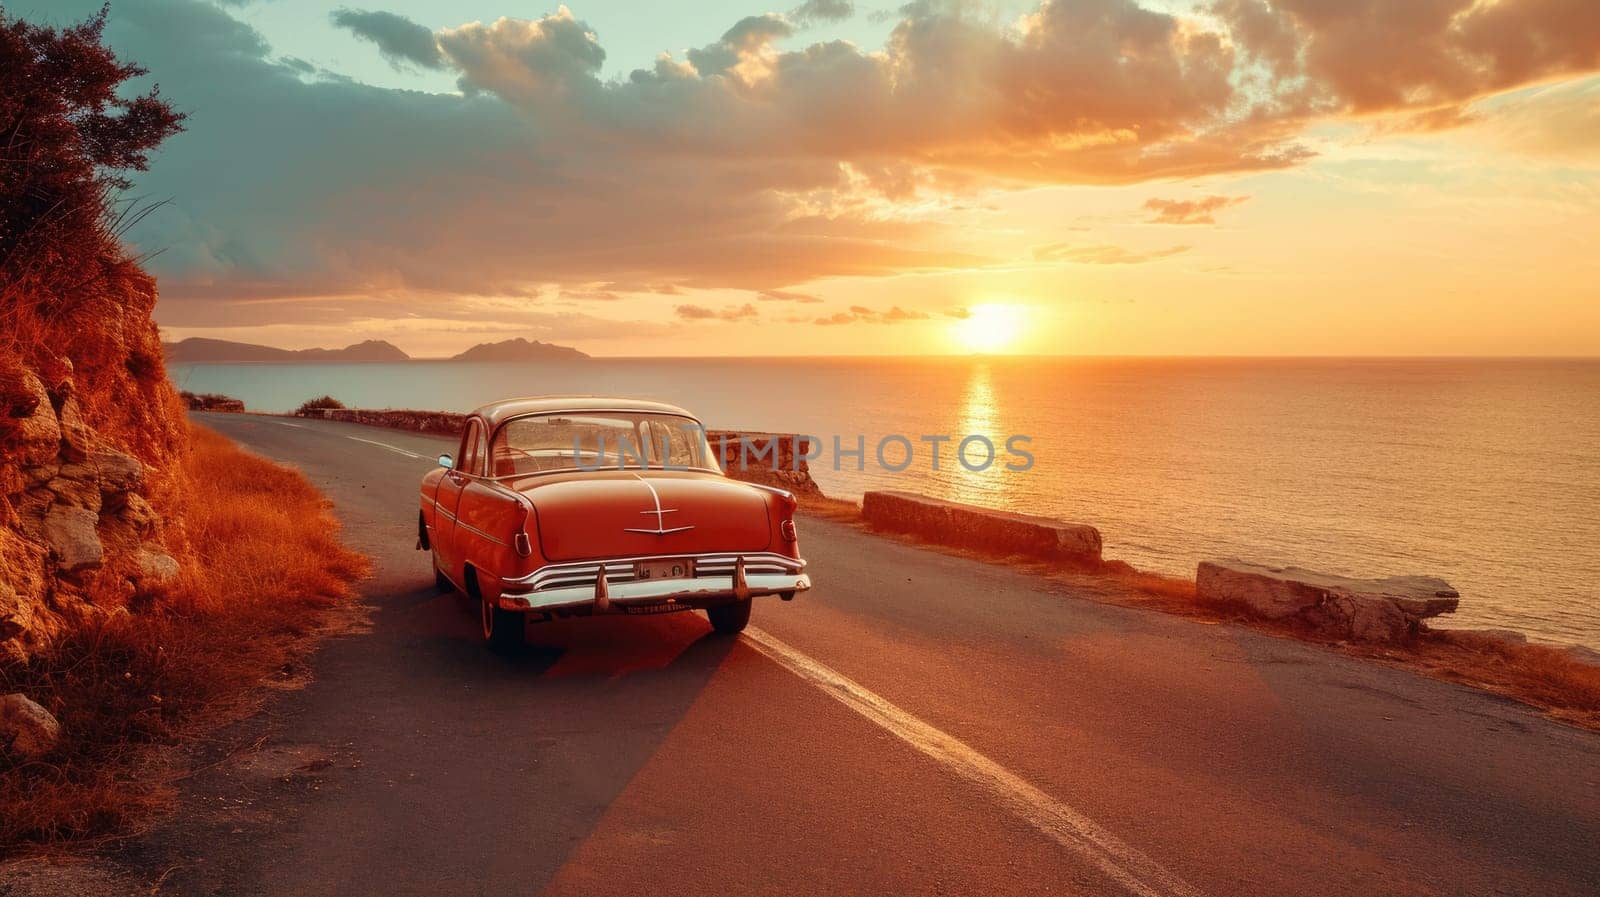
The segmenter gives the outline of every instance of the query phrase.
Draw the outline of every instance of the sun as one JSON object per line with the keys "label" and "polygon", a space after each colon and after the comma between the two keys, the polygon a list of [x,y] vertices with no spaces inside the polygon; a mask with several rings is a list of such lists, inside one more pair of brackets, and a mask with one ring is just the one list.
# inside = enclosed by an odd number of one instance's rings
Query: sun
{"label": "sun", "polygon": [[970,351],[977,353],[1003,353],[1016,342],[1026,323],[1026,310],[1021,306],[1005,304],[980,304],[969,308],[967,317],[958,320],[954,326],[954,333],[958,341]]}

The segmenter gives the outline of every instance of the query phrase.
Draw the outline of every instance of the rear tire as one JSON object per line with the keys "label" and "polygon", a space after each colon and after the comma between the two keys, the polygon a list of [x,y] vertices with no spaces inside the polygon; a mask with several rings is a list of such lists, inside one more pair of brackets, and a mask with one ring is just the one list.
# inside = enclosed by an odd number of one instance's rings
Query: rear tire
{"label": "rear tire", "polygon": [[[503,609],[479,594],[480,614],[483,638],[490,650],[498,654],[513,654],[523,647],[525,639],[525,619],[523,614]],[[468,578],[471,592],[478,592],[474,579]]]}
{"label": "rear tire", "polygon": [[449,593],[455,591],[455,586],[443,572],[438,563],[437,554],[433,555],[433,570],[435,578],[435,589],[441,593]]}
{"label": "rear tire", "polygon": [[754,599],[745,600],[707,608],[707,614],[714,632],[725,635],[735,635],[745,629],[749,622]]}

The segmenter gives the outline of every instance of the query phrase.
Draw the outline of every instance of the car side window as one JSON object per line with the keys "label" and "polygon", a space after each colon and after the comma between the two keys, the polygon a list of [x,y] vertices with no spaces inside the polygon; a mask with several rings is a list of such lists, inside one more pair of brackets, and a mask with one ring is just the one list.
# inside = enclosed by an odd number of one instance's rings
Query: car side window
{"label": "car side window", "polygon": [[473,419],[469,424],[468,430],[465,436],[459,468],[464,474],[475,476],[482,475],[481,463],[483,454],[483,436],[481,423]]}
{"label": "car side window", "polygon": [[475,429],[472,462],[471,473],[476,476],[482,476],[486,474],[485,465],[487,451],[485,427],[480,423]]}

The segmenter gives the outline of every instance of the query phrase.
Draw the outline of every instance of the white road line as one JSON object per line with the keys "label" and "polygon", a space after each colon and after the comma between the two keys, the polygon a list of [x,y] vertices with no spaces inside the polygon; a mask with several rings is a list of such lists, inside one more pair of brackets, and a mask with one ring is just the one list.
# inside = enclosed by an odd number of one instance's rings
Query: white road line
{"label": "white road line", "polygon": [[[355,441],[384,448],[414,459],[423,459],[424,456],[409,451],[386,443],[343,434],[336,434]],[[279,420],[274,420],[270,422],[285,426],[300,429],[314,429],[303,425]]]}
{"label": "white road line", "polygon": [[1201,893],[1130,845],[1123,842],[1078,811],[1047,794],[959,740],[922,721],[854,681],[802,653],[763,630],[752,627],[743,632],[752,647],[870,721],[989,793],[998,803],[1059,844],[1093,864],[1128,893],[1142,897],[1199,897]]}
{"label": "white road line", "polygon": [[347,438],[364,443],[385,448],[400,454],[416,459],[422,459],[423,456],[395,446],[380,442],[347,435]]}

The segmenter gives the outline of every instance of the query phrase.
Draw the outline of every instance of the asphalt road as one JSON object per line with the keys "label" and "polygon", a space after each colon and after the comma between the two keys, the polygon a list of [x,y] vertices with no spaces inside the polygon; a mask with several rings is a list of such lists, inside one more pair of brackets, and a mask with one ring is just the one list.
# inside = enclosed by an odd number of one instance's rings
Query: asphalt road
{"label": "asphalt road", "polygon": [[572,621],[534,627],[528,653],[508,660],[482,649],[471,612],[433,591],[427,554],[413,551],[417,481],[447,440],[352,425],[204,414],[199,419],[259,453],[298,466],[332,498],[351,544],[376,559],[371,631],[330,641],[313,660],[314,682],[277,698],[261,720],[262,751],[196,779],[189,805],[212,807],[127,850],[125,860],[169,866],[160,893],[306,895],[741,894],[1588,895],[1600,893],[1600,736],[1567,728],[1503,699],[1240,629],[1095,603],[1005,569],[917,549],[820,520],[802,519],[801,542],[817,587],[794,602],[758,601],[750,631],[734,640],[712,637],[702,614]]}

